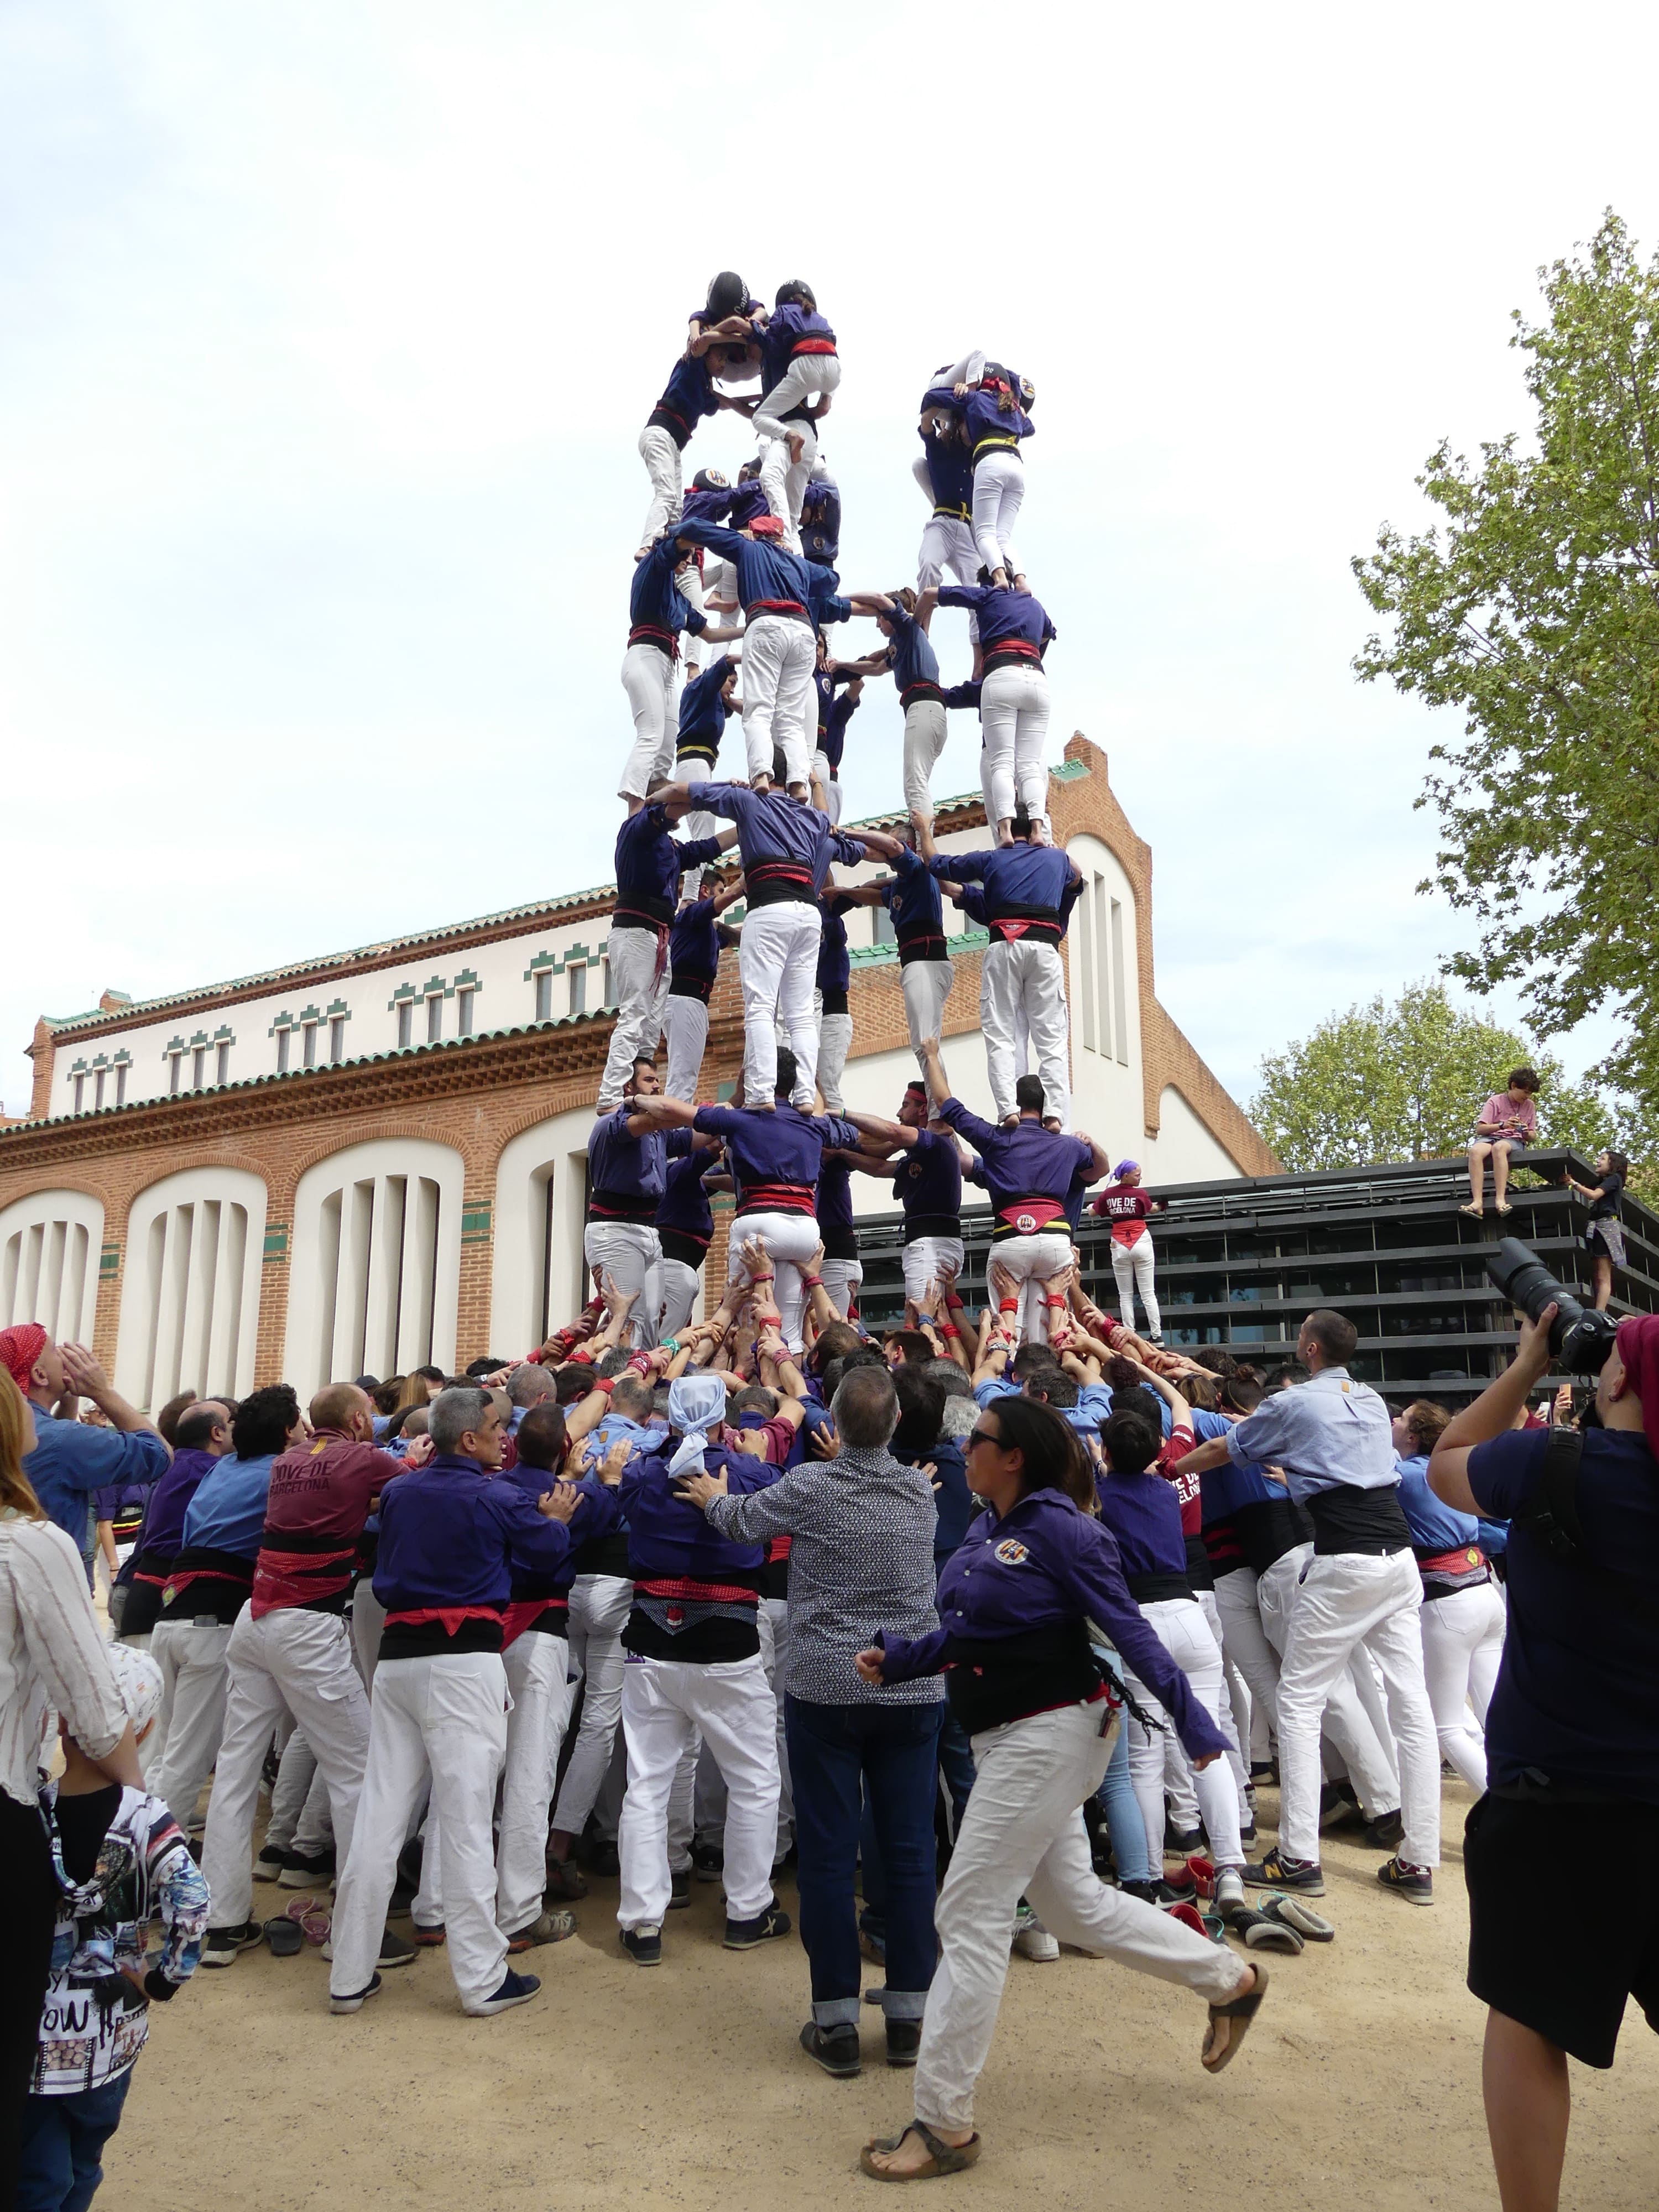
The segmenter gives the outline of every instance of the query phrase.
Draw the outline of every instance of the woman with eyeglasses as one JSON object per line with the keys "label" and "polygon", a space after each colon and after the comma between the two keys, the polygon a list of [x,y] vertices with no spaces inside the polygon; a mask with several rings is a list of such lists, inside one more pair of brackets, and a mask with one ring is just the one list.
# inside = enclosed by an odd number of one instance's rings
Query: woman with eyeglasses
{"label": "woman with eyeglasses", "polygon": [[1127,1592],[1113,1535],[1093,1514],[1093,1481],[1077,1435],[1058,1413],[1035,1401],[1007,1396],[982,1411],[966,1443],[968,1483],[984,1506],[942,1574],[937,1596],[941,1628],[915,1641],[881,1636],[856,1659],[863,1680],[882,1685],[944,1670],[951,1711],[971,1736],[977,1775],[935,1914],[942,1954],[927,2005],[916,2071],[914,2120],[896,2136],[866,2145],[863,2170],[892,2182],[957,2172],[977,2161],[981,2142],[973,2126],[974,2086],[988,2057],[1006,1975],[1016,1906],[1022,1893],[1061,1942],[1195,1990],[1210,2008],[1200,2061],[1212,2073],[1228,2063],[1264,1996],[1266,1976],[1143,1901],[1103,1885],[1095,1875],[1080,1807],[1099,1788],[1115,1741],[1119,1709],[1090,1652],[1091,1623],[1169,1712],[1182,1746],[1200,1769],[1224,1754],[1225,1741]]}

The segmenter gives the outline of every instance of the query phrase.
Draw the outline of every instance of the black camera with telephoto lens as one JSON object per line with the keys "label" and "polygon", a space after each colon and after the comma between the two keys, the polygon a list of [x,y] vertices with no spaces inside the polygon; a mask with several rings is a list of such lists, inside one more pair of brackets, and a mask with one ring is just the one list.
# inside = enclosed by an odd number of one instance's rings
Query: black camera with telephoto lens
{"label": "black camera with telephoto lens", "polygon": [[1557,1279],[1531,1250],[1516,1238],[1504,1238],[1488,1267],[1489,1277],[1512,1305],[1534,1322],[1546,1306],[1553,1302],[1559,1310],[1550,1328],[1550,1351],[1560,1365],[1574,1373],[1589,1376],[1599,1373],[1613,1346],[1617,1325],[1607,1313],[1584,1307],[1575,1295]]}

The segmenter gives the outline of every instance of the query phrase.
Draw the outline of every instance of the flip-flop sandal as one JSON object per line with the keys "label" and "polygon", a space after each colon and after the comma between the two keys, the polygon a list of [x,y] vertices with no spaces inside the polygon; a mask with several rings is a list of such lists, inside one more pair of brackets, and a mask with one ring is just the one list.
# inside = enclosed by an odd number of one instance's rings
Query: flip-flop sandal
{"label": "flip-flop sandal", "polygon": [[1230,1914],[1228,1923],[1230,1932],[1253,1951],[1265,1949],[1299,1956],[1304,1946],[1301,1934],[1291,1925],[1270,1917],[1249,1906]]}
{"label": "flip-flop sandal", "polygon": [[299,1925],[304,1941],[319,1947],[328,1940],[331,1923],[330,1913],[322,1909],[318,1899],[311,1897],[303,1897],[296,1899],[288,1906],[285,1917]]}
{"label": "flip-flop sandal", "polygon": [[[1268,1981],[1264,1971],[1258,1964],[1255,1968],[1255,1985],[1249,1992],[1224,2004],[1209,2006],[1210,2026],[1206,2033],[1200,2061],[1206,2070],[1216,2074],[1224,2069],[1235,2055],[1265,1996]],[[1224,2019],[1232,2023],[1226,2047],[1212,2063],[1210,2054],[1214,2042],[1216,2021]]]}
{"label": "flip-flop sandal", "polygon": [[1461,1206],[1457,1210],[1460,1213],[1478,1220],[1484,1218],[1484,1208],[1472,1204]]}
{"label": "flip-flop sandal", "polygon": [[1315,1911],[1298,1898],[1281,1893],[1273,1893],[1258,1903],[1261,1917],[1291,1928],[1305,1939],[1320,1942],[1328,1942],[1334,1939],[1334,1925]]}
{"label": "flip-flop sandal", "polygon": [[303,1948],[304,1938],[301,1928],[284,1914],[264,1922],[264,1932],[270,1951],[277,1957],[290,1957],[297,1954]]}
{"label": "flip-flop sandal", "polygon": [[1501,1217],[1506,1217],[1512,1213],[1514,1209],[1508,1202],[1495,1205],[1495,1212]]}
{"label": "flip-flop sandal", "polygon": [[[960,2146],[947,2145],[925,2124],[914,2119],[896,2137],[874,2139],[860,2152],[860,2170],[879,2181],[900,2183],[930,2179],[963,2171],[978,2162],[982,2146],[979,2133],[973,2134],[967,2143]],[[877,2166],[871,2161],[872,2153],[890,2154],[898,2149],[907,2136],[914,2133],[920,2137],[929,2154],[929,2163],[908,2172],[890,2172]]]}

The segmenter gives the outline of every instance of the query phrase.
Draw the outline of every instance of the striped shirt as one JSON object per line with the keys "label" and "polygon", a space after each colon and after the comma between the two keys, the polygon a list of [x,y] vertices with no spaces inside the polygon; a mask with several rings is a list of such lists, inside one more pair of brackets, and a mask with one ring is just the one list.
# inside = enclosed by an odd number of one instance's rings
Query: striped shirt
{"label": "striped shirt", "polygon": [[0,1514],[0,1790],[26,1807],[36,1803],[40,1748],[52,1713],[62,1715],[82,1749],[94,1760],[106,1757],[125,1732],[127,1720],[91,1601],[81,1556],[69,1535],[49,1522],[36,1522],[10,1510]]}

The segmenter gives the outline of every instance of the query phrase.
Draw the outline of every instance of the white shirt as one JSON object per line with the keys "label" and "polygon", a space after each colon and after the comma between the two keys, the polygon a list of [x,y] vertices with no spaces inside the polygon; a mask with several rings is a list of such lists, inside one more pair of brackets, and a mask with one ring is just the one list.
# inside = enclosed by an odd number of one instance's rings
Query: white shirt
{"label": "white shirt", "polygon": [[83,1563],[72,1540],[58,1527],[9,1511],[0,1513],[0,1790],[20,1804],[32,1805],[36,1800],[40,1747],[52,1712],[61,1714],[88,1756],[101,1759],[115,1747],[128,1723],[88,1591]]}

